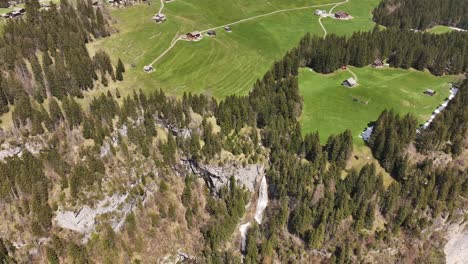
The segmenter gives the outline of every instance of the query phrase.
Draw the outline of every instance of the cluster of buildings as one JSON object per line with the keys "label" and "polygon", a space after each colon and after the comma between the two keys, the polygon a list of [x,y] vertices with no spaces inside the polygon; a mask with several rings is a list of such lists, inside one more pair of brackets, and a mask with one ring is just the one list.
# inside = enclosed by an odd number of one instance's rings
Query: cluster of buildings
{"label": "cluster of buildings", "polygon": [[[202,32],[196,31],[195,31],[187,33],[184,37],[184,39],[188,41],[198,41],[202,39],[202,36],[203,38]],[[217,35],[216,31],[212,29],[213,30],[208,30],[206,31],[206,35],[210,37],[214,37]],[[225,26],[224,28],[226,32],[232,32],[231,27],[229,26]]]}
{"label": "cluster of buildings", "polygon": [[315,10],[314,14],[321,17],[332,17],[336,19],[341,19],[343,20],[350,19],[353,17],[348,14],[348,13],[341,11],[339,11],[334,14],[329,14],[326,10],[322,10],[319,9]]}

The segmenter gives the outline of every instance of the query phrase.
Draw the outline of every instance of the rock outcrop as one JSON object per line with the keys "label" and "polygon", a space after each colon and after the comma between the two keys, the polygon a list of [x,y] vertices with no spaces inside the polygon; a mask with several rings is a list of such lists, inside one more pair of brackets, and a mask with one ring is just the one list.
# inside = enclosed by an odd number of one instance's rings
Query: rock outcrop
{"label": "rock outcrop", "polygon": [[265,173],[263,165],[253,164],[246,165],[245,167],[235,164],[227,164],[220,166],[199,163],[191,160],[182,161],[189,171],[204,178],[205,182],[212,191],[218,192],[221,187],[228,183],[231,176],[235,178],[238,183],[242,185],[250,191],[255,193],[255,184],[258,180],[262,179]]}

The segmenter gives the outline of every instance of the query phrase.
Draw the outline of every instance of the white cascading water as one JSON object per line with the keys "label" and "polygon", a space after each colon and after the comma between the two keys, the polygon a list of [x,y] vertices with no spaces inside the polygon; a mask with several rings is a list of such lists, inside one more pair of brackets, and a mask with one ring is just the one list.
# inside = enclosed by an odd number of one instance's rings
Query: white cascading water
{"label": "white cascading water", "polygon": [[[267,177],[263,176],[260,186],[258,199],[257,202],[256,209],[254,217],[255,221],[259,224],[261,224],[263,216],[264,211],[266,208],[268,204],[268,188],[266,178]],[[251,222],[240,225],[239,230],[241,234],[241,249],[245,251],[246,241],[246,236],[248,229],[250,225],[250,223]]]}
{"label": "white cascading water", "polygon": [[241,248],[243,252],[245,250],[246,242],[246,236],[249,225],[250,227],[250,222],[248,222],[248,223],[240,225],[239,230],[241,234]]}
{"label": "white cascading water", "polygon": [[264,211],[266,208],[268,204],[268,188],[266,178],[267,177],[263,176],[260,187],[259,191],[259,195],[258,199],[254,218],[258,224],[261,224],[263,216]]}

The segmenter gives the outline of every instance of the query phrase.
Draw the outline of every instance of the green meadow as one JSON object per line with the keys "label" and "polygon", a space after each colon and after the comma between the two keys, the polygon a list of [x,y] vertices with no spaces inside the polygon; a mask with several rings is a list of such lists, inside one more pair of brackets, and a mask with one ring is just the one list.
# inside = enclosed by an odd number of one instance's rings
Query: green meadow
{"label": "green meadow", "polygon": [[[126,80],[118,85],[119,90],[124,94],[136,88],[148,91],[161,88],[175,95],[179,95],[186,91],[208,94],[220,98],[233,94],[246,94],[251,88],[256,79],[261,78],[274,62],[295,46],[306,33],[322,35],[323,31],[318,23],[318,17],[314,15],[315,8],[329,10],[333,5],[279,13],[234,25],[230,34],[221,29],[217,30],[217,36],[212,38],[205,36],[198,42],[179,41],[161,60],[154,65],[155,71],[148,74],[143,71],[143,67],[151,62],[169,47],[175,36],[196,30],[200,31],[254,16],[284,9],[336,3],[340,0],[273,0],[269,1],[263,0],[256,1],[244,0],[223,1],[203,0],[176,0],[166,4],[163,12],[169,20],[158,25],[150,18],[159,11],[160,3],[155,1],[150,5],[143,4],[121,9],[110,8],[115,23],[113,25],[118,31],[108,38],[94,42],[90,46],[91,52],[101,48],[106,51],[114,58],[121,58],[127,66]],[[329,18],[322,19],[329,33],[348,34],[360,30],[369,30],[374,27],[370,12],[373,7],[377,5],[379,0],[350,0],[350,2],[337,7],[335,11],[347,11],[355,18],[348,21],[340,21]]]}
{"label": "green meadow", "polygon": [[[142,4],[127,8],[109,8],[114,21],[113,26],[118,31],[110,37],[90,44],[91,53],[102,48],[114,58],[122,58],[127,68],[124,81],[116,85],[124,96],[137,88],[148,92],[160,88],[174,95],[180,95],[184,92],[204,93],[221,99],[228,95],[248,93],[254,82],[268,70],[275,60],[279,59],[307,33],[320,35],[324,34],[314,13],[315,9],[330,10],[333,5],[278,13],[233,25],[231,34],[219,28],[216,37],[205,37],[199,42],[180,41],[160,60],[154,64],[155,72],[145,74],[143,67],[149,64],[169,47],[174,38],[191,31],[201,31],[251,17],[283,9],[336,3],[340,0],[270,0],[246,0],[218,1],[208,0],[176,0],[166,4],[162,12],[168,17],[166,22],[157,25],[151,18],[161,8],[158,0],[149,5]],[[352,89],[343,88],[340,83],[351,75],[344,70],[328,75],[317,74],[306,69],[301,69],[300,87],[304,100],[304,110],[301,119],[304,132],[319,131],[323,142],[330,134],[339,133],[349,128],[356,138],[370,121],[375,120],[383,109],[392,108],[401,113],[413,112],[422,123],[427,119],[448,93],[448,83],[455,77],[436,77],[427,72],[397,69],[376,69],[366,67],[361,69],[352,68],[359,78],[359,86]],[[345,11],[354,17],[350,20],[338,20],[323,17],[322,22],[329,34],[349,35],[354,32],[371,30],[374,26],[371,12],[380,0],[351,0],[336,7],[333,11]],[[439,92],[433,97],[426,96],[421,93],[428,87]]]}
{"label": "green meadow", "polygon": [[[346,70],[340,70],[334,73],[325,75],[314,72],[308,69],[301,69],[299,81],[300,89],[304,99],[304,107],[301,119],[303,133],[318,131],[322,142],[326,142],[328,135],[340,133],[347,129],[351,130],[357,144],[361,145],[362,141],[357,138],[369,122],[376,120],[381,112],[385,109],[392,109],[400,114],[413,113],[421,124],[431,116],[433,110],[443,102],[449,94],[449,82],[456,80],[455,76],[436,77],[427,72],[388,68],[376,69],[369,66],[362,68],[349,67],[358,76],[358,86],[351,88],[347,88],[341,85],[344,80],[352,76]],[[437,95],[429,96],[422,94],[427,89],[434,89]]]}
{"label": "green meadow", "polygon": [[455,30],[447,26],[439,25],[426,30],[428,32],[436,34],[442,34],[447,33]]}

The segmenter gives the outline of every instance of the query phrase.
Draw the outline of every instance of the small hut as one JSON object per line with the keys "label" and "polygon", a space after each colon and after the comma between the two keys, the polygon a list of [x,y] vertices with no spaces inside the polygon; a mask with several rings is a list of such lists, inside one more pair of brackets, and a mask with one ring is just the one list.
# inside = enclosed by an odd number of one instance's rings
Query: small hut
{"label": "small hut", "polygon": [[155,15],[152,19],[156,21],[157,23],[161,23],[165,21],[167,20],[165,19],[167,19],[165,15],[161,13],[159,13]]}
{"label": "small hut", "polygon": [[212,30],[208,30],[207,33],[207,35],[212,37],[216,36],[216,31]]}
{"label": "small hut", "polygon": [[424,91],[424,94],[431,96],[434,96],[436,93],[437,92],[431,89],[426,89],[428,90]]}
{"label": "small hut", "polygon": [[314,13],[316,16],[320,16],[323,17],[327,16],[327,11],[318,9],[317,10],[316,9]]}
{"label": "small hut", "polygon": [[344,81],[343,82],[342,84],[347,87],[350,88],[351,88],[357,85],[357,81],[353,78],[352,77]]}
{"label": "small hut", "polygon": [[22,16],[25,12],[25,9],[23,8],[17,8],[15,9],[9,13],[10,17],[10,18],[14,18]]}
{"label": "small hut", "polygon": [[376,68],[380,68],[384,66],[384,64],[382,60],[381,59],[377,59],[372,63],[372,67]]}
{"label": "small hut", "polygon": [[350,15],[347,13],[340,11],[338,13],[337,11],[334,15],[335,18],[340,19],[346,19],[350,18]]}
{"label": "small hut", "polygon": [[144,65],[144,71],[147,73],[149,73],[155,70],[154,69],[151,65],[146,65],[145,67]]}

